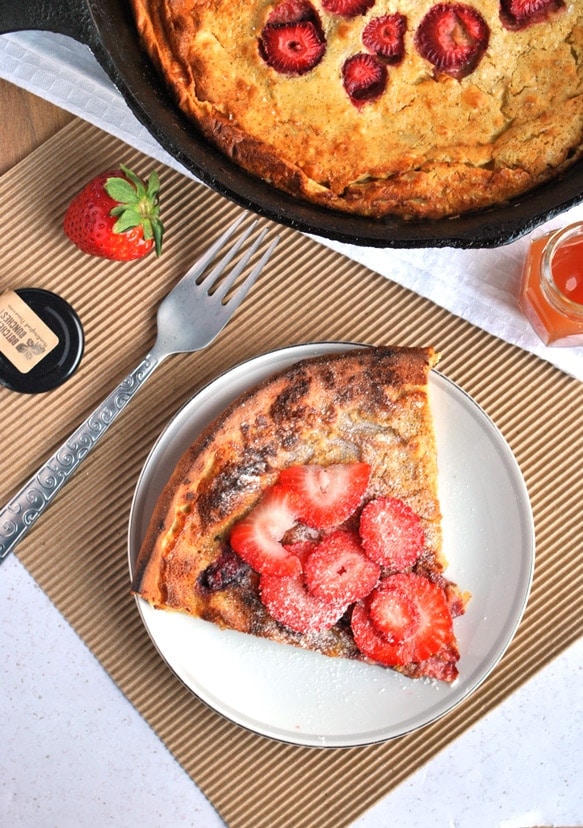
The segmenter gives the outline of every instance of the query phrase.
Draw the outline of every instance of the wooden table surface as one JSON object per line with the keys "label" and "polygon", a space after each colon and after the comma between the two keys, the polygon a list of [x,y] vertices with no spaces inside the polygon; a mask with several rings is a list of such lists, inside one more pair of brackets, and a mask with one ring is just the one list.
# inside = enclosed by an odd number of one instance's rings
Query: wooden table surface
{"label": "wooden table surface", "polygon": [[8,170],[73,119],[73,115],[32,94],[0,78],[0,111],[3,115],[0,119],[0,175]]}

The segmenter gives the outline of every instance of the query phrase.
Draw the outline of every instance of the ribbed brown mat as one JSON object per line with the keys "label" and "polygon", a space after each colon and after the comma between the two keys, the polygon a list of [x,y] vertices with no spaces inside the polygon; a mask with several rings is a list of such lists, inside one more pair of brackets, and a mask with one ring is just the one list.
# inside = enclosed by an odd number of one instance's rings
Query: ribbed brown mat
{"label": "ribbed brown mat", "polygon": [[[393,283],[289,229],[280,229],[282,240],[273,260],[236,316],[214,344],[201,354],[175,357],[165,362],[91,455],[17,550],[19,557],[125,693],[213,803],[230,828],[338,828],[349,823],[525,681],[580,634],[583,603],[583,570],[577,557],[581,550],[581,497],[583,470],[583,386],[545,363],[481,331]],[[276,347],[313,340],[337,339],[400,344],[433,344],[443,355],[439,368],[475,398],[491,416],[508,440],[524,473],[533,504],[538,541],[534,583],[528,607],[516,637],[499,665],[476,693],[440,721],[389,743],[347,750],[321,750],[284,745],[242,730],[205,707],[169,672],[149,641],[127,587],[126,532],[130,502],[139,471],[156,436],[199,385],[242,359]],[[112,137],[76,120],[0,180],[0,202],[4,206],[1,289],[36,286],[56,291],[73,303],[86,327],[86,350],[80,369],[68,383],[49,394],[29,397],[0,389],[0,427],[4,458],[0,499],[5,502],[134,365],[154,341],[156,304],[205,247],[241,210],[216,194],[160,165],[167,236],[163,258],[122,265],[85,256],[69,245],[59,226],[66,205],[84,180],[121,160],[144,173],[153,163]]]}

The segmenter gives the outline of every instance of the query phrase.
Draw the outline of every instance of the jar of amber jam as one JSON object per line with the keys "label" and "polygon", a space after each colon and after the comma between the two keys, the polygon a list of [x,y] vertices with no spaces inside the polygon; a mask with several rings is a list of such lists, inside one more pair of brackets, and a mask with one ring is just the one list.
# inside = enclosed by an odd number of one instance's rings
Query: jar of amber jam
{"label": "jar of amber jam", "polygon": [[524,266],[520,298],[520,306],[534,329],[545,344],[556,346],[583,346],[583,221],[533,240]]}

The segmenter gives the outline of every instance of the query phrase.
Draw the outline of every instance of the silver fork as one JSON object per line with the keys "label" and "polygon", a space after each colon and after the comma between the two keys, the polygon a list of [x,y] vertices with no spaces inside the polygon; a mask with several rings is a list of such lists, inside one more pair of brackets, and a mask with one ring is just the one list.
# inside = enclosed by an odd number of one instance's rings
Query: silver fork
{"label": "silver fork", "polygon": [[86,419],[0,511],[0,563],[6,558],[52,501],[83,460],[164,359],[172,354],[201,350],[212,342],[224,327],[251,287],[269,259],[279,240],[275,238],[255,266],[239,285],[233,286],[264,239],[267,229],[263,230],[228,274],[223,277],[225,270],[250,236],[257,223],[251,224],[227,250],[209,274],[204,272],[229,241],[243,220],[244,214],[225,231],[162,301],[157,311],[157,336],[153,347],[137,366]]}

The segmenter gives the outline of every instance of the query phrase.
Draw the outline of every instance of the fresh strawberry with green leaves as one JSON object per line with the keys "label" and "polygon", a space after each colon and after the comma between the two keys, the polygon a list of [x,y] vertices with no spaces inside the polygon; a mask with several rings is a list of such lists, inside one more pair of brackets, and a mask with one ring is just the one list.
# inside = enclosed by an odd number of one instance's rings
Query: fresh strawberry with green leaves
{"label": "fresh strawberry with green leaves", "polygon": [[152,171],[147,180],[143,180],[122,164],[120,169],[103,173],[90,180],[70,203],[64,216],[63,229],[68,238],[85,253],[117,261],[128,261],[142,258],[154,249],[159,256],[162,249],[163,226],[160,217],[159,197],[160,181],[156,171]]}
{"label": "fresh strawberry with green leaves", "polygon": [[282,470],[277,483],[292,494],[299,520],[314,529],[323,530],[339,526],[351,516],[361,503],[367,488],[371,471],[369,464],[358,462],[324,466],[313,464],[295,465]]}
{"label": "fresh strawberry with green leaves", "polygon": [[259,588],[262,602],[272,617],[289,628],[300,633],[321,632],[334,626],[346,611],[347,605],[343,603],[327,601],[316,597],[309,593],[301,575],[282,577],[265,574],[261,574]]}
{"label": "fresh strawberry with green leaves", "polygon": [[422,662],[434,656],[454,643],[452,618],[444,590],[424,577],[413,573],[397,573],[384,579],[368,598],[354,605],[351,618],[351,626],[356,644],[364,655],[382,664],[392,667]]}
{"label": "fresh strawberry with green leaves", "polygon": [[372,561],[364,554],[357,533],[339,530],[324,537],[307,558],[304,563],[304,579],[309,592],[313,595],[327,601],[349,604],[361,599],[370,593],[377,583],[381,572],[380,566]]}
{"label": "fresh strawberry with green leaves", "polygon": [[424,531],[419,516],[403,501],[396,498],[380,497],[367,503],[361,512],[359,531],[364,551],[373,561],[392,570],[404,570],[411,567],[418,559],[424,549]]}
{"label": "fresh strawberry with green leaves", "polygon": [[281,487],[276,485],[266,491],[256,506],[243,518],[233,526],[230,536],[230,544],[233,550],[254,569],[258,572],[279,576],[288,576],[299,575],[302,570],[302,564],[298,556],[284,546],[281,542],[288,531],[293,528],[297,520],[297,514],[290,494]]}

